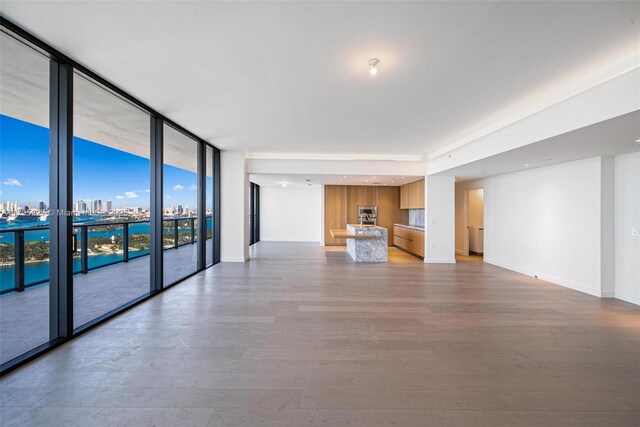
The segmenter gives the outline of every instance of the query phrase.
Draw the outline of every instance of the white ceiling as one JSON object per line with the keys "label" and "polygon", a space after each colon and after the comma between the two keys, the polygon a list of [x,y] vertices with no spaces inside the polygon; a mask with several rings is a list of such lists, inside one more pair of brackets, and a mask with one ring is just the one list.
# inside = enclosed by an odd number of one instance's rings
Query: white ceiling
{"label": "white ceiling", "polygon": [[374,186],[399,186],[425,178],[423,176],[397,176],[387,175],[383,176],[373,175],[347,175],[325,174],[320,175],[314,174],[250,174],[250,180],[258,185],[268,187],[302,187],[324,185],[351,185]]}
{"label": "white ceiling", "polygon": [[[191,131],[223,149],[237,149],[252,153],[290,153],[398,155],[430,154],[493,116],[542,92],[554,94],[555,87],[639,51],[640,2],[170,2],[36,2],[3,0],[0,4],[2,14],[95,71]],[[378,76],[368,75],[367,59],[381,58]]]}
{"label": "white ceiling", "polygon": [[640,144],[636,142],[640,137],[640,110],[573,131],[532,144],[441,172],[435,175],[442,175],[455,176],[458,181],[463,181],[508,173],[597,156],[613,156],[640,151]]}

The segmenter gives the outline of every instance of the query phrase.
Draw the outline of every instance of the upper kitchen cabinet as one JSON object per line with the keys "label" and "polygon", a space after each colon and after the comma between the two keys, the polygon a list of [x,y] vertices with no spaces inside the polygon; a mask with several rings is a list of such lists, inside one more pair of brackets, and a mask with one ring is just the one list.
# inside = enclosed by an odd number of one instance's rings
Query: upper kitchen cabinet
{"label": "upper kitchen cabinet", "polygon": [[401,209],[425,209],[425,180],[423,179],[418,181],[401,186],[400,191],[400,205]]}
{"label": "upper kitchen cabinet", "polygon": [[378,204],[377,187],[371,186],[347,186],[347,223],[353,224],[358,223],[358,206],[377,206]]}

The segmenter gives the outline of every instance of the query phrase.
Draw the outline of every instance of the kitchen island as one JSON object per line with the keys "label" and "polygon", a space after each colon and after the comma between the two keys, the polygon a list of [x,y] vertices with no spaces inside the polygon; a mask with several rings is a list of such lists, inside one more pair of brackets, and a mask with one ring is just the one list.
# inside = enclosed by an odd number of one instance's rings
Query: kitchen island
{"label": "kitchen island", "polygon": [[365,225],[351,224],[347,224],[347,230],[330,230],[331,235],[336,238],[345,238],[347,242],[347,251],[351,257],[356,262],[388,262],[388,230],[382,227]]}

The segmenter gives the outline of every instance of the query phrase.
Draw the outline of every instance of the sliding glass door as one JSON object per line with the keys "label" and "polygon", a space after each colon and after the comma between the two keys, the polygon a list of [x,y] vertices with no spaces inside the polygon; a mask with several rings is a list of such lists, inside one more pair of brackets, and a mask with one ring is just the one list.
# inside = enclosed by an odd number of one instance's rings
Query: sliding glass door
{"label": "sliding glass door", "polygon": [[0,33],[0,272],[0,363],[4,363],[36,347],[49,341],[49,244],[50,238],[48,220],[49,182],[49,75],[50,59],[5,33]]}
{"label": "sliding glass door", "polygon": [[197,243],[198,227],[198,158],[199,142],[174,129],[166,124],[163,132],[164,136],[163,155],[164,162],[163,169],[163,249],[163,286],[168,286],[197,271],[198,259],[198,247]]}
{"label": "sliding glass door", "polygon": [[150,116],[146,113],[77,71],[74,75],[74,118],[73,163],[74,239],[77,243],[73,255],[74,275],[74,327],[78,327],[145,294],[150,292],[149,257],[150,242],[149,231],[150,209]]}

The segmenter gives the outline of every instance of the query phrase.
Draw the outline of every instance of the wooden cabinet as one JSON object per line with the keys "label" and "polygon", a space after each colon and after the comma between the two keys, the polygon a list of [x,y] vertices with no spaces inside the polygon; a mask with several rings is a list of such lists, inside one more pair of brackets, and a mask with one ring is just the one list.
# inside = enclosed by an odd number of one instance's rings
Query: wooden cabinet
{"label": "wooden cabinet", "polygon": [[346,229],[346,187],[337,185],[326,185],[325,190],[324,221],[325,221],[324,233],[325,245],[345,245],[345,239],[335,239],[330,233],[331,229]]}
{"label": "wooden cabinet", "polygon": [[347,223],[359,223],[358,212],[358,206],[374,206],[378,205],[378,187],[372,186],[346,186],[347,196]]}
{"label": "wooden cabinet", "polygon": [[424,257],[424,242],[425,232],[423,231],[404,227],[394,226],[393,230],[394,238],[394,245],[404,250],[420,257]]}
{"label": "wooden cabinet", "polygon": [[395,186],[393,187],[384,186],[382,187],[377,187],[378,193],[378,212],[378,225],[388,229],[388,234],[389,246],[393,246],[393,229],[395,223],[408,223],[408,210],[400,210],[400,187]]}
{"label": "wooden cabinet", "polygon": [[390,247],[393,243],[393,223],[408,223],[408,211],[400,209],[400,187],[372,186],[353,186],[325,185],[324,221],[324,231],[325,245],[345,245],[345,239],[337,239],[331,236],[330,229],[345,229],[347,224],[355,224],[359,222],[358,215],[358,206],[378,206],[378,225],[388,229],[388,243]]}
{"label": "wooden cabinet", "polygon": [[425,180],[423,179],[412,183],[406,184],[400,187],[401,194],[400,205],[401,209],[425,209]]}

